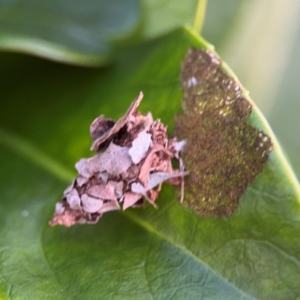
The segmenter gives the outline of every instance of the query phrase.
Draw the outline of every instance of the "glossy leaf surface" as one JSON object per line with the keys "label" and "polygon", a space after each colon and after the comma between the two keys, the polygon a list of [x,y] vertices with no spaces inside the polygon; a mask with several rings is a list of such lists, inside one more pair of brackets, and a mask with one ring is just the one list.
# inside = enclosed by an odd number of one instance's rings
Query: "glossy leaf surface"
{"label": "glossy leaf surface", "polygon": [[[248,123],[261,129],[272,137],[275,147],[263,171],[248,188],[241,198],[239,207],[231,216],[224,218],[202,218],[179,203],[171,187],[165,187],[158,201],[158,211],[151,207],[106,214],[96,226],[75,226],[69,229],[61,227],[50,228],[47,223],[53,212],[55,203],[74,174],[74,165],[80,158],[89,156],[90,139],[88,131],[90,122],[101,113],[116,119],[121,116],[140,90],[146,94],[140,109],[144,112],[152,110],[154,117],[163,119],[172,133],[174,114],[181,112],[180,101],[182,97],[179,80],[180,65],[188,47],[193,46],[202,48],[209,47],[205,42],[195,37],[185,28],[174,32],[150,44],[125,52],[114,67],[98,70],[90,70],[58,65],[49,62],[8,55],[2,57],[1,82],[2,98],[0,144],[1,175],[0,262],[1,266],[0,287],[4,299],[154,299],[252,299],[293,299],[300,296],[300,248],[299,237],[300,223],[299,186],[285,161],[271,131],[255,107]],[[7,68],[16,70],[15,74],[5,76]]]}
{"label": "glossy leaf surface", "polygon": [[75,1],[59,0],[38,2],[33,0],[19,1],[8,0],[0,2],[0,49],[5,50],[23,52],[45,57],[54,60],[80,65],[104,65],[113,57],[115,44],[128,39],[147,39],[156,37],[171,30],[184,23],[191,24],[194,17],[194,10],[196,6],[196,0],[190,0],[183,2],[179,0],[174,1],[131,0],[99,0]]}

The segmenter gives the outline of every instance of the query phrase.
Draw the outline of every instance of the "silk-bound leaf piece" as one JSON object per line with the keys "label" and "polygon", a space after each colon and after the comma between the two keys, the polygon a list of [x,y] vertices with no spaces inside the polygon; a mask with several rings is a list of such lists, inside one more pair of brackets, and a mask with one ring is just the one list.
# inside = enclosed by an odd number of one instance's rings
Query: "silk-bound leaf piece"
{"label": "silk-bound leaf piece", "polygon": [[[55,214],[49,223],[52,227],[57,224],[69,227],[77,223],[84,224],[84,223],[93,224],[98,222],[104,212],[120,209],[120,204],[124,203],[124,210],[131,206],[136,207],[145,206],[143,198],[156,207],[155,201],[159,195],[163,181],[172,184],[180,184],[183,196],[183,177],[189,173],[183,171],[185,169],[179,154],[185,141],[177,142],[177,138],[169,139],[166,133],[167,127],[159,120],[154,121],[150,112],[145,115],[141,114],[137,109],[143,97],[144,93],[140,92],[125,114],[115,123],[110,119],[105,119],[103,115],[95,119],[90,126],[90,133],[94,140],[91,148],[97,152],[94,157],[81,159],[75,165],[78,172],[79,183],[76,178],[70,186],[65,190],[62,202],[56,203]],[[172,159],[179,160],[180,170],[172,169]],[[88,179],[83,182],[82,178]],[[103,173],[108,175],[103,177]]]}
{"label": "silk-bound leaf piece", "polygon": [[213,216],[218,217],[232,214],[238,207],[239,199],[247,187],[262,170],[268,159],[269,153],[272,149],[272,144],[270,139],[264,132],[250,126],[246,123],[253,107],[245,98],[239,83],[236,79],[226,73],[222,68],[222,62],[211,50],[201,50],[190,48],[187,53],[182,65],[181,76],[181,86],[184,91],[184,97],[182,102],[184,114],[176,116],[176,125],[175,134],[181,138],[187,139],[187,144],[183,156],[187,168],[190,172],[190,176],[186,179],[185,205],[195,210],[197,214],[207,217]]}

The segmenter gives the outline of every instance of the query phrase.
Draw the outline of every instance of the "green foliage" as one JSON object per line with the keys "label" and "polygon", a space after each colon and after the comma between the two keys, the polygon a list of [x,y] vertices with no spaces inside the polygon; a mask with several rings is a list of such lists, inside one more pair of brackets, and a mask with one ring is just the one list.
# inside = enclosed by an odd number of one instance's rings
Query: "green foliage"
{"label": "green foliage", "polygon": [[138,46],[119,50],[115,64],[109,67],[98,69],[87,69],[57,64],[35,58],[2,53],[0,57],[1,103],[0,159],[1,163],[0,242],[0,299],[154,299],[253,299],[294,299],[300,296],[300,277],[299,208],[300,198],[299,185],[286,162],[270,128],[256,107],[248,120],[249,124],[265,131],[273,140],[275,147],[263,171],[248,188],[241,198],[239,207],[231,216],[217,219],[200,217],[177,201],[172,188],[165,187],[157,202],[159,209],[150,208],[107,213],[95,226],[49,227],[47,223],[62,192],[75,174],[73,164],[82,157],[90,157],[89,147],[91,142],[88,131],[90,122],[101,113],[116,119],[121,116],[141,89],[145,95],[141,108],[142,112],[152,111],[155,118],[161,118],[173,132],[174,114],[181,112],[182,93],[179,80],[180,66],[188,47],[210,47],[207,43],[184,28]]}
{"label": "green foliage", "polygon": [[113,54],[115,45],[122,41],[127,43],[136,40],[156,37],[186,23],[190,24],[193,19],[196,0],[181,1],[177,0],[158,1],[144,0],[91,0],[81,1],[53,0],[42,1],[26,0],[18,1],[8,0],[0,3],[0,49],[32,53],[52,59],[79,65],[98,65],[107,63]]}

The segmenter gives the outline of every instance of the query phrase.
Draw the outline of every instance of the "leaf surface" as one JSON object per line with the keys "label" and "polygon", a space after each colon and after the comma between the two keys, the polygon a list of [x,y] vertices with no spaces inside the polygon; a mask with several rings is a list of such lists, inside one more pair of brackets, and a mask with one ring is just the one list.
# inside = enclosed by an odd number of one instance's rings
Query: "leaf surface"
{"label": "leaf surface", "polygon": [[[54,206],[72,177],[73,166],[80,158],[90,156],[89,123],[100,114],[116,119],[121,116],[141,89],[145,96],[141,108],[142,112],[152,111],[155,118],[161,118],[172,133],[174,114],[181,112],[180,102],[183,94],[179,88],[180,65],[188,47],[211,48],[205,41],[197,38],[186,29],[181,29],[151,43],[123,53],[114,67],[98,70],[91,70],[59,65],[33,58],[26,58],[8,54],[1,57],[3,67],[0,71],[2,96],[0,143],[1,176],[0,261],[1,266],[0,285],[4,299],[194,299],[294,299],[300,296],[300,247],[299,238],[300,222],[299,187],[285,160],[270,129],[255,106],[249,120],[249,124],[265,131],[273,140],[275,148],[262,172],[247,189],[240,201],[239,207],[231,216],[223,218],[202,218],[178,202],[172,188],[166,186],[157,202],[159,207],[108,213],[95,226],[49,227],[47,223],[53,212]],[[13,74],[7,72],[8,68],[18,71]],[[225,66],[225,70],[232,76],[230,69]]]}
{"label": "leaf surface", "polygon": [[183,2],[179,0],[169,0],[165,1],[159,0],[88,0],[83,2],[78,0],[70,2],[66,0],[49,0],[41,2],[32,0],[20,1],[7,0],[0,3],[0,49],[5,50],[23,52],[45,57],[54,60],[79,65],[87,65],[91,66],[107,64],[112,58],[116,44],[128,39],[135,40],[154,38],[169,31],[184,23],[191,24],[193,20],[196,0],[190,0]]}

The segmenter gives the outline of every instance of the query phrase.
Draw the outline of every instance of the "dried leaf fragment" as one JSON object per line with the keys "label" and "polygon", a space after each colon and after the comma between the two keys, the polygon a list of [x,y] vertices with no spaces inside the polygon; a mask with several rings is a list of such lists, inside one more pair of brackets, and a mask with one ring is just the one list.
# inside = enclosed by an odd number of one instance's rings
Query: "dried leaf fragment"
{"label": "dried leaf fragment", "polygon": [[[91,150],[98,150],[100,145],[106,141],[109,138],[115,134],[120,131],[121,128],[125,126],[125,125],[129,120],[132,115],[136,110],[142,100],[144,94],[140,93],[136,99],[131,105],[125,115],[120,118],[112,127],[112,128],[103,133],[102,135],[97,138],[96,138],[91,147]],[[90,131],[92,136],[96,136],[93,133],[98,131],[92,126],[94,128]],[[96,121],[100,118],[98,118],[91,124],[95,123],[99,123]],[[103,126],[101,121],[101,130]]]}
{"label": "dried leaf fragment", "polygon": [[151,134],[150,134],[145,131],[143,131],[139,133],[136,139],[132,142],[132,146],[129,150],[129,154],[134,164],[137,164],[145,157],[150,146],[151,140]]}
{"label": "dried leaf fragment", "polygon": [[[154,207],[163,182],[183,185],[183,178],[186,174],[180,157],[185,141],[177,142],[176,138],[168,139],[166,131],[166,126],[162,124],[160,120],[153,121],[151,113],[143,115],[136,109],[144,96],[141,92],[122,118],[116,122],[101,115],[93,121],[90,127],[90,134],[94,141],[91,149],[97,151],[93,157],[80,159],[75,165],[78,175],[71,185],[66,189],[61,203],[57,203],[54,216],[49,223],[52,227],[57,224],[71,226],[77,223],[88,223],[93,224],[97,222],[103,213],[114,210],[125,209],[132,207],[140,207],[145,205],[146,201],[151,203]],[[181,170],[173,170],[171,159],[179,160]]]}

